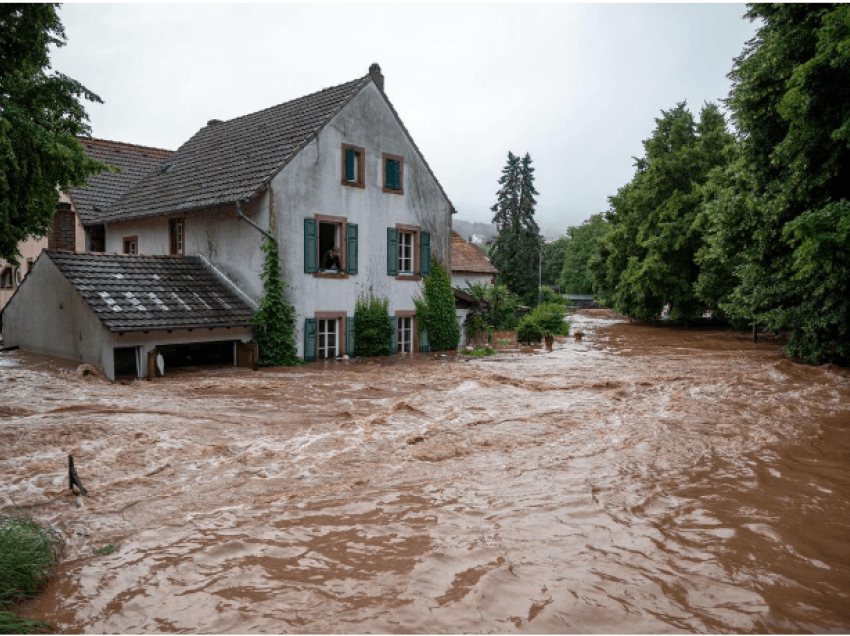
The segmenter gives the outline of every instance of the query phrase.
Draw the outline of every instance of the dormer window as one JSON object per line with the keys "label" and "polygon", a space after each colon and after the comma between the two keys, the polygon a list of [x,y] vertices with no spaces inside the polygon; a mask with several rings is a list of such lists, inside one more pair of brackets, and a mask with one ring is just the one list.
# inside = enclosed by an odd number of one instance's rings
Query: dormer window
{"label": "dormer window", "polygon": [[185,252],[184,218],[173,218],[169,220],[170,250],[170,255],[183,255]]}
{"label": "dormer window", "polygon": [[342,185],[365,188],[365,150],[364,148],[346,144],[342,144]]}
{"label": "dormer window", "polygon": [[404,161],[403,157],[384,153],[382,156],[383,170],[383,191],[396,194],[403,194]]}

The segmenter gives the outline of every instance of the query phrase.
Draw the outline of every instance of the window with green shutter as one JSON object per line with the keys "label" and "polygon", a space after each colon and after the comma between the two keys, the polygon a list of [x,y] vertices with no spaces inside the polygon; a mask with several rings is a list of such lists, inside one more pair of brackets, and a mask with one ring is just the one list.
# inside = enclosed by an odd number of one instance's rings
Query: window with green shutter
{"label": "window with green shutter", "polygon": [[316,336],[317,332],[317,320],[314,318],[308,318],[305,320],[304,341],[304,361],[312,361],[316,359],[317,351],[317,340]]}
{"label": "window with green shutter", "polygon": [[304,273],[313,273],[318,271],[318,222],[314,219],[304,219]]}
{"label": "window with green shutter", "polygon": [[403,194],[404,163],[402,156],[391,155],[384,153],[382,156],[383,168],[384,172],[383,179],[383,191],[398,194]]}
{"label": "window with green shutter", "polygon": [[387,229],[387,275],[394,276],[398,274],[398,230],[392,226]]}
{"label": "window with green shutter", "polygon": [[426,231],[420,231],[420,265],[419,272],[421,276],[428,276],[430,272],[430,260],[431,256],[430,239],[430,233]]}
{"label": "window with green shutter", "polygon": [[342,144],[342,185],[358,187],[365,187],[365,150],[364,148],[346,144]]}
{"label": "window with green shutter", "polygon": [[358,274],[358,228],[357,224],[348,223],[346,226],[346,272],[349,274]]}

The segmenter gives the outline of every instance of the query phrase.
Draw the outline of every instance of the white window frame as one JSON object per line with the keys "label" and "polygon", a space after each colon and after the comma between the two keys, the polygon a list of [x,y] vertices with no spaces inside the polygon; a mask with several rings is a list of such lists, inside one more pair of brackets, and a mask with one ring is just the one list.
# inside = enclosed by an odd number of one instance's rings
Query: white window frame
{"label": "white window frame", "polygon": [[416,232],[407,230],[400,230],[398,234],[398,273],[410,275],[415,274],[415,256]]}
{"label": "white window frame", "polygon": [[414,350],[414,316],[397,316],[397,339],[398,353],[412,353]]}
{"label": "white window frame", "polygon": [[[340,318],[319,318],[317,321],[317,360],[335,359],[339,356],[340,348]],[[333,344],[328,343],[331,339]]]}

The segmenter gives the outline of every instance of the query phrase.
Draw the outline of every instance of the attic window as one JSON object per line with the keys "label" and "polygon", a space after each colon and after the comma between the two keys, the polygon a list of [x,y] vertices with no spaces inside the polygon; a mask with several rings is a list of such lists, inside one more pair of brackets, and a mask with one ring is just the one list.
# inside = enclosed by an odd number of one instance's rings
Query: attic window
{"label": "attic window", "polygon": [[365,149],[347,144],[342,144],[342,179],[341,183],[344,185],[363,188],[365,185]]}
{"label": "attic window", "polygon": [[170,171],[173,167],[173,163],[167,163],[162,167],[161,171],[162,173],[166,173]]}
{"label": "attic window", "polygon": [[175,255],[182,255],[185,253],[184,234],[184,222],[183,218],[174,218],[169,220],[170,250],[170,254]]}
{"label": "attic window", "polygon": [[131,237],[124,237],[123,242],[123,253],[126,254],[134,255],[138,254],[138,239],[136,235]]}
{"label": "attic window", "polygon": [[384,173],[383,178],[383,191],[396,194],[403,194],[403,186],[404,164],[403,157],[384,153],[382,156],[383,169]]}

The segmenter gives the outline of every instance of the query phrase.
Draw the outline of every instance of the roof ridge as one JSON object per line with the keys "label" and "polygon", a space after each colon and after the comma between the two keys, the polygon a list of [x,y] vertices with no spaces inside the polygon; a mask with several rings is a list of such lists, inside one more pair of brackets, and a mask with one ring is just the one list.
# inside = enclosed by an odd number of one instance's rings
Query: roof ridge
{"label": "roof ridge", "polygon": [[82,142],[87,141],[99,143],[106,143],[120,146],[138,148],[148,150],[155,150],[155,151],[172,153],[176,151],[167,149],[148,146],[126,142],[117,141],[91,137],[78,136],[77,139]]}

